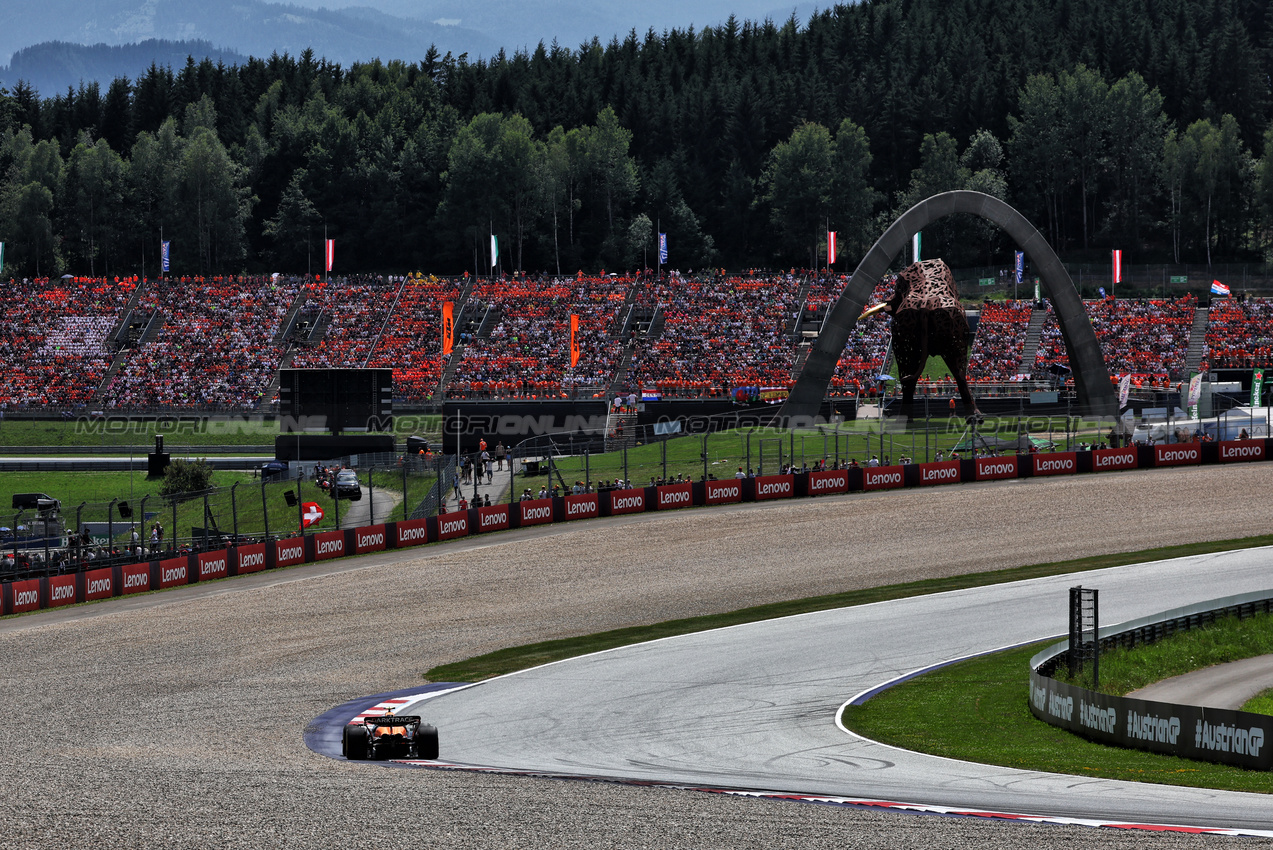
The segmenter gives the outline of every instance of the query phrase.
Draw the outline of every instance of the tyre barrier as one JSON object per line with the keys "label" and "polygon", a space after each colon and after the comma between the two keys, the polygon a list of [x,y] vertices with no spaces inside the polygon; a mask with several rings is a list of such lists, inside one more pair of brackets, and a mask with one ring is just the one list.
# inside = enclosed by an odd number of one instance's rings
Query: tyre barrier
{"label": "tyre barrier", "polygon": [[[1099,743],[1258,770],[1273,770],[1273,716],[1233,710],[1167,703],[1105,694],[1057,681],[1049,675],[1066,661],[1069,641],[1046,648],[1031,659],[1029,708],[1037,719]],[[1246,617],[1273,612],[1273,598],[1265,591],[1209,601],[1100,630],[1100,648],[1144,644],[1177,633],[1212,623],[1221,616]]]}
{"label": "tyre barrier", "polygon": [[454,512],[430,518],[308,534],[72,574],[0,582],[0,614],[8,615],[195,583],[276,568],[389,549],[400,549],[512,528],[702,506],[961,483],[1188,465],[1261,461],[1271,458],[1270,438],[1230,442],[1174,444],[1073,452],[1042,453],[905,465],[854,468],[692,482],[544,498]]}

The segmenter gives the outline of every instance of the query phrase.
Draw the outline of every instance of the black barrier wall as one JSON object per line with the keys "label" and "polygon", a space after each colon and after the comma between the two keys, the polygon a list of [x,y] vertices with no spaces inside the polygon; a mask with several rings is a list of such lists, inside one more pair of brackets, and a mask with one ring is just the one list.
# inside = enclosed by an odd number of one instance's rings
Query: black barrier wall
{"label": "black barrier wall", "polygon": [[[1273,716],[1240,711],[1165,703],[1105,694],[1056,681],[1043,673],[1053,669],[1064,655],[1066,644],[1057,644],[1031,659],[1029,706],[1032,713],[1042,721],[1100,743],[1259,770],[1273,770]],[[1214,622],[1219,616],[1267,613],[1273,605],[1273,598],[1257,594],[1204,603],[1190,610],[1166,613],[1101,637],[1101,646],[1130,645]]]}

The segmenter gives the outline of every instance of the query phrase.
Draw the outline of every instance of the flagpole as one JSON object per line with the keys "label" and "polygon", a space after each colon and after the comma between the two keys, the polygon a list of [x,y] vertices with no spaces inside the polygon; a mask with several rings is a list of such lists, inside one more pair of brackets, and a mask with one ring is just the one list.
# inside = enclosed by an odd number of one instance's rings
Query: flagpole
{"label": "flagpole", "polygon": [[327,226],[324,222],[324,259],[325,273],[324,280],[325,286],[329,285],[330,271],[330,265],[327,261],[328,251],[329,251],[328,240],[328,233]]}
{"label": "flagpole", "polygon": [[656,243],[656,280],[658,280],[661,274],[661,247],[660,243],[661,225],[661,216],[656,214],[656,229],[655,233]]}

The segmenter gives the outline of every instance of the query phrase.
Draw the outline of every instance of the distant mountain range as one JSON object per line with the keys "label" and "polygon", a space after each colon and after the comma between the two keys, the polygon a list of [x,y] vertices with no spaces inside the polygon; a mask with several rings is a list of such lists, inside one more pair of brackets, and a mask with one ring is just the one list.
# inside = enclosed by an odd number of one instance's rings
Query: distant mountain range
{"label": "distant mountain range", "polygon": [[816,7],[808,2],[776,9],[773,0],[701,0],[693,5],[674,0],[592,3],[563,0],[361,0],[359,7],[328,8],[341,0],[294,0],[290,5],[251,0],[224,3],[187,0],[49,0],[0,0],[0,58],[9,62],[0,68],[0,85],[10,88],[21,78],[47,98],[95,79],[104,87],[117,76],[135,78],[154,62],[180,68],[188,55],[239,64],[248,56],[267,57],[276,52],[298,55],[308,47],[319,57],[345,65],[374,58],[419,61],[432,44],[441,52],[489,58],[501,50],[533,49],[540,41],[573,49],[597,36],[603,43],[634,29],[639,33],[721,24],[733,13],[741,20],[773,19],[779,24],[795,13],[803,23]]}

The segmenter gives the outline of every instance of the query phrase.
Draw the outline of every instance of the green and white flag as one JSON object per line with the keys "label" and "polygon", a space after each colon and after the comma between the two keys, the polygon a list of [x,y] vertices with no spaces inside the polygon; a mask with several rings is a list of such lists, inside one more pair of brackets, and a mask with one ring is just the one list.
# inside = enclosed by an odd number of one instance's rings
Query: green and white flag
{"label": "green and white flag", "polygon": [[493,268],[498,265],[498,256],[499,252],[498,243],[498,239],[496,235],[492,234],[490,237],[491,245],[491,267]]}
{"label": "green and white flag", "polygon": [[[1264,372],[1263,368],[1258,368],[1253,371],[1253,376],[1250,400],[1250,407],[1258,407],[1261,402],[1263,392]],[[2,252],[2,244],[0,244],[0,252]]]}

